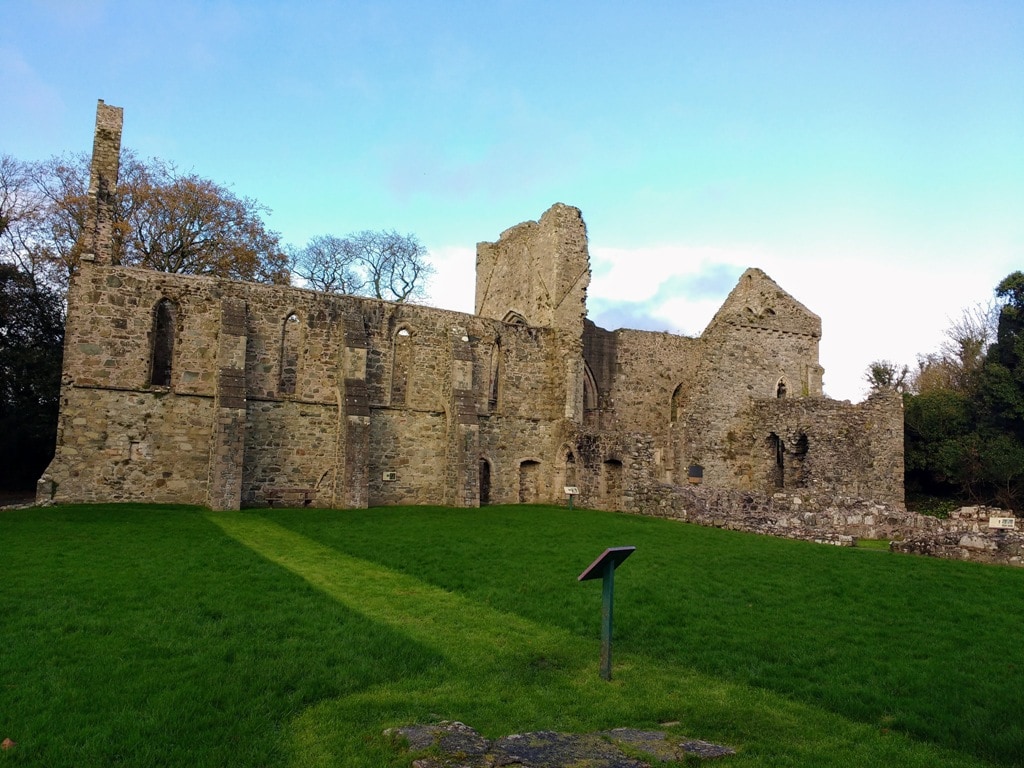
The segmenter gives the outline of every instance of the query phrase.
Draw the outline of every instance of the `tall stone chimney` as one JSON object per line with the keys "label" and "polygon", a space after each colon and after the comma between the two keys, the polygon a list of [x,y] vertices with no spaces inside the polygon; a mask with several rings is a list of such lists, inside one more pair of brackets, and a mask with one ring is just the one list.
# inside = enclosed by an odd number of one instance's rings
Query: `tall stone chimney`
{"label": "tall stone chimney", "polygon": [[113,241],[113,215],[119,168],[119,157],[123,117],[123,108],[106,105],[101,98],[98,102],[90,174],[87,217],[78,245],[83,262],[111,266],[114,262]]}

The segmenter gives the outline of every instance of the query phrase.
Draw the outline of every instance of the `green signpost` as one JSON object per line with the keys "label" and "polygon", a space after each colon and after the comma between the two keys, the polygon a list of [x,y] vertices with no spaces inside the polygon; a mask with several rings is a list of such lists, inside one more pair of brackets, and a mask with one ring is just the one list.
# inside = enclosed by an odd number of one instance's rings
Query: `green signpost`
{"label": "green signpost", "polygon": [[601,675],[605,680],[612,680],[612,641],[614,574],[617,567],[636,550],[635,546],[608,548],[599,557],[578,576],[578,581],[583,581],[601,578],[603,582],[602,599],[602,630]]}

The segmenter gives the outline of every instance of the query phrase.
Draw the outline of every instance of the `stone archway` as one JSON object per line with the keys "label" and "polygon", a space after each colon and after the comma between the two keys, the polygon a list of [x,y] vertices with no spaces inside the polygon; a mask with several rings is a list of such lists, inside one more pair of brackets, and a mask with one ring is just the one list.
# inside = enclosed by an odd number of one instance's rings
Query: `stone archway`
{"label": "stone archway", "polygon": [[540,499],[540,463],[533,460],[525,460],[520,463],[519,472],[519,503],[538,503]]}

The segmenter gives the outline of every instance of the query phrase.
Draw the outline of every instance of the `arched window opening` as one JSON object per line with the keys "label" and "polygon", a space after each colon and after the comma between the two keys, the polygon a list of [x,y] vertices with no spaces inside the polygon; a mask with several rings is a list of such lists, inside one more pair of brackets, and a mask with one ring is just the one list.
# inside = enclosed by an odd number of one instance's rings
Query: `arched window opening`
{"label": "arched window opening", "polygon": [[407,404],[408,400],[409,381],[412,367],[412,332],[408,327],[402,327],[396,334],[393,344],[393,354],[391,392],[391,406],[403,406]]}
{"label": "arched window opening", "polygon": [[769,435],[767,440],[767,444],[772,460],[772,464],[769,476],[770,485],[775,488],[783,488],[785,483],[785,450],[784,443],[778,435],[774,432]]}
{"label": "arched window opening", "polygon": [[301,323],[296,313],[291,313],[285,318],[282,329],[279,365],[279,372],[278,393],[286,395],[295,394],[297,386],[300,348],[301,344]]}
{"label": "arched window opening", "polygon": [[479,462],[479,502],[482,507],[491,503],[491,466],[487,459],[481,458]]}
{"label": "arched window opening", "polygon": [[584,396],[583,401],[585,410],[596,410],[599,406],[599,393],[595,378],[589,365],[584,361]]}
{"label": "arched window opening", "polygon": [[173,353],[177,310],[175,305],[171,300],[164,298],[157,303],[154,310],[150,383],[155,386],[170,386],[172,379]]}
{"label": "arched window opening", "polygon": [[584,425],[591,427],[597,427],[599,419],[599,411],[600,395],[595,378],[589,365],[584,360],[583,393]]}
{"label": "arched window opening", "polygon": [[527,326],[528,323],[524,316],[514,310],[510,310],[504,317],[503,322],[514,325],[523,326]]}
{"label": "arched window opening", "polygon": [[576,467],[576,462],[574,454],[570,451],[566,451],[565,464],[564,486],[577,486]]}
{"label": "arched window opening", "polygon": [[488,407],[491,412],[498,411],[499,403],[500,382],[503,370],[501,343],[499,339],[494,345],[491,350],[490,371],[490,376],[488,394]]}
{"label": "arched window opening", "polygon": [[540,463],[532,460],[526,460],[520,463],[519,472],[519,503],[538,503],[540,496]]}
{"label": "arched window opening", "polygon": [[686,397],[687,393],[685,389],[684,384],[680,384],[674,391],[671,398],[670,419],[670,423],[675,424],[683,415],[686,402]]}
{"label": "arched window opening", "polygon": [[787,387],[784,379],[780,379],[777,383],[776,390],[776,397],[779,399],[784,399],[787,394]]}

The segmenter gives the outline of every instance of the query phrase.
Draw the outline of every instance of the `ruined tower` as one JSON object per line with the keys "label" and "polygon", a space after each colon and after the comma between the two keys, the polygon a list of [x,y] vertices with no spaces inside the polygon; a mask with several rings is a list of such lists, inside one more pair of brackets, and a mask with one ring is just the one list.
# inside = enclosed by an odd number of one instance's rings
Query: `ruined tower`
{"label": "ruined tower", "polygon": [[586,293],[591,277],[586,228],[580,209],[557,202],[536,221],[525,222],[502,232],[497,242],[482,242],[477,244],[475,311],[477,315],[516,325],[550,328],[560,335],[560,343],[564,348],[564,418],[576,422],[583,421],[585,372],[582,356],[582,339],[586,308]]}

